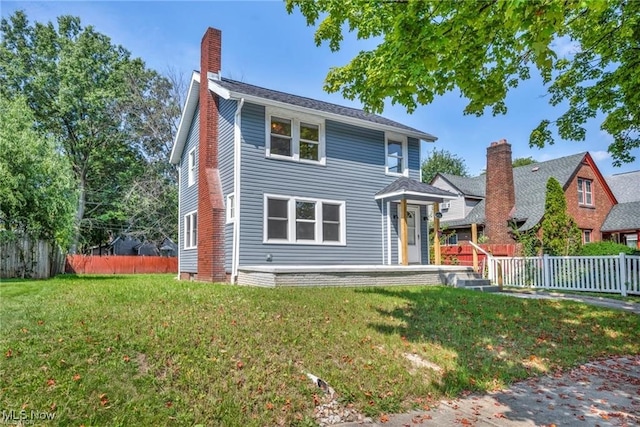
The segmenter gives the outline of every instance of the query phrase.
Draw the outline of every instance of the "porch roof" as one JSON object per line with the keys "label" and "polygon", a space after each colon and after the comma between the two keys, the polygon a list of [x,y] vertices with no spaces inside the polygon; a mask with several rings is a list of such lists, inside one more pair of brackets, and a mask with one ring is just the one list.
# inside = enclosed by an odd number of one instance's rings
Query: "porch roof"
{"label": "porch roof", "polygon": [[445,200],[452,200],[457,198],[457,195],[448,191],[418,181],[407,177],[401,177],[378,192],[375,196],[375,200],[386,200],[393,201],[407,199],[428,202],[442,202]]}

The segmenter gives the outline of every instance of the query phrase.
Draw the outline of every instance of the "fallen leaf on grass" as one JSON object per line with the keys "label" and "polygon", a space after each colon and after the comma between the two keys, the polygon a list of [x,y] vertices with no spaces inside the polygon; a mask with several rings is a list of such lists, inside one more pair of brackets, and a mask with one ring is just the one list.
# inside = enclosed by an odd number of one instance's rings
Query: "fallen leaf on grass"
{"label": "fallen leaf on grass", "polygon": [[128,355],[124,355],[123,358],[123,359],[125,362],[129,362],[130,361],[130,357]]}
{"label": "fallen leaf on grass", "polygon": [[77,381],[80,380],[81,376],[78,374],[74,374],[72,378],[73,378],[73,381]]}
{"label": "fallen leaf on grass", "polygon": [[272,403],[268,402],[267,404],[266,402],[266,406],[265,404],[267,410],[272,410],[274,409],[274,405]]}
{"label": "fallen leaf on grass", "polygon": [[13,354],[13,353],[12,349],[10,349],[5,353],[5,357],[7,358],[11,358]]}
{"label": "fallen leaf on grass", "polygon": [[383,413],[380,417],[380,421],[381,423],[385,423],[389,422],[389,418],[388,415],[384,414]]}
{"label": "fallen leaf on grass", "polygon": [[106,406],[109,402],[109,401],[106,394],[105,395],[104,393],[99,396],[100,400],[101,407],[102,406]]}
{"label": "fallen leaf on grass", "polygon": [[51,387],[55,386],[56,383],[54,379],[50,378],[47,381],[47,386]]}

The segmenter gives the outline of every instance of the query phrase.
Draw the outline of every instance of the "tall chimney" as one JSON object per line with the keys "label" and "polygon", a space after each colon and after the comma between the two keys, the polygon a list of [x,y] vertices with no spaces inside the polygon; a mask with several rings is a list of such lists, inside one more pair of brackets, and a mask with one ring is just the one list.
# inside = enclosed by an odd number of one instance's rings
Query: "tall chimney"
{"label": "tall chimney", "polygon": [[515,191],[513,174],[511,145],[504,139],[497,142],[492,142],[487,149],[485,218],[485,234],[488,238],[488,243],[497,244],[514,243],[510,230],[509,220],[515,205]]}
{"label": "tall chimney", "polygon": [[218,167],[218,97],[208,89],[208,78],[219,78],[221,67],[221,31],[213,28],[208,28],[203,37],[201,45],[201,56],[199,102],[198,199],[197,226],[197,248],[198,252],[197,275],[198,280],[204,281],[223,282],[227,280],[224,264],[225,259],[224,244],[224,230],[225,218],[223,194]]}

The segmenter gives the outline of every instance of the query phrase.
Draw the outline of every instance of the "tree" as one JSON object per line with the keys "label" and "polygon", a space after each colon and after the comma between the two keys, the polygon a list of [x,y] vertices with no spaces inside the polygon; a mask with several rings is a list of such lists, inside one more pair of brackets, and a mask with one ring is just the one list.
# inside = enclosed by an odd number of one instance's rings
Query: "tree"
{"label": "tree", "polygon": [[23,97],[10,100],[0,96],[0,236],[3,240],[22,235],[45,240],[65,246],[69,243],[72,229],[75,195],[70,166],[57,150],[52,139],[40,134],[33,129],[33,116]]}
{"label": "tree", "polygon": [[[580,0],[453,2],[412,0],[359,2],[286,0],[286,9],[290,14],[297,7],[311,26],[320,21],[315,34],[316,45],[328,40],[331,51],[339,51],[344,29],[355,32],[359,39],[379,38],[380,42],[375,49],[361,52],[346,65],[330,69],[324,87],[329,92],[341,91],[347,99],[359,99],[371,112],[382,112],[385,100],[403,105],[411,113],[417,106],[431,103],[435,97],[457,88],[469,102],[463,113],[481,115],[489,107],[494,115],[507,113],[506,93],[531,77],[531,72],[537,70],[548,90],[552,106],[568,101],[568,110],[557,119],[544,119],[530,134],[530,145],[541,147],[554,142],[550,126],[555,125],[561,139],[584,140],[586,133],[583,125],[599,113],[605,114],[601,128],[614,137],[609,149],[616,165],[634,160],[631,150],[640,146],[640,100],[639,31],[640,1],[621,0],[585,2]],[[564,55],[557,46],[559,44],[573,43],[576,51]]]}
{"label": "tree", "polygon": [[31,25],[23,12],[19,11],[0,22],[0,95],[11,99],[24,94],[33,113],[35,126],[58,141],[64,154],[71,164],[78,195],[75,217],[75,232],[71,251],[75,252],[81,243],[94,244],[105,239],[109,231],[128,229],[127,214],[122,209],[122,197],[137,180],[149,173],[166,175],[169,183],[175,182],[175,171],[163,164],[162,156],[168,156],[167,145],[173,135],[169,122],[179,114],[179,108],[174,108],[172,101],[162,98],[172,91],[168,80],[147,69],[141,60],[133,58],[127,50],[120,46],[113,45],[108,37],[95,31],[91,26],[83,27],[78,17],[62,16],[57,19],[57,26],[52,23]]}
{"label": "tree", "polygon": [[430,183],[437,173],[447,173],[465,177],[469,175],[463,159],[458,156],[443,149],[440,150],[434,149],[423,162],[421,167],[422,175],[422,182]]}
{"label": "tree", "polygon": [[573,255],[580,249],[581,243],[581,233],[572,217],[568,215],[565,195],[561,185],[555,178],[552,177],[547,181],[544,217],[541,224],[542,232],[542,248],[544,253],[555,256],[562,256]]}
{"label": "tree", "polygon": [[526,166],[527,165],[535,164],[537,162],[530,155],[529,157],[523,158],[517,158],[513,159],[512,163],[512,167]]}

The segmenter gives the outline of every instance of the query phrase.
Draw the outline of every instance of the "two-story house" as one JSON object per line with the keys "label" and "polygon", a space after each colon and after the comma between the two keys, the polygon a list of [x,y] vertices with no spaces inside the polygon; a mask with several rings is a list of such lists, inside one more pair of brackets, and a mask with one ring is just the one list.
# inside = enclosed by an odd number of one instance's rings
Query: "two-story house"
{"label": "two-story house", "polygon": [[459,198],[447,202],[440,208],[442,215],[441,224],[449,237],[446,243],[451,244],[471,240],[471,224],[476,223],[489,243],[514,243],[510,232],[513,222],[521,232],[530,230],[541,222],[544,212],[547,180],[552,177],[558,180],[564,190],[567,203],[567,210],[581,230],[584,243],[603,240],[606,236],[603,224],[618,201],[590,155],[586,152],[515,168],[511,167],[512,159],[510,146],[504,139],[487,148],[487,173],[474,177],[463,177],[439,173],[430,184],[457,194]]}
{"label": "two-story house", "polygon": [[428,264],[426,205],[456,197],[451,193],[420,182],[420,141],[436,141],[433,135],[364,111],[268,89],[221,77],[221,32],[210,27],[203,37],[201,49],[201,70],[193,74],[170,161],[179,166],[179,277],[208,281],[236,281],[240,268],[258,266]]}

